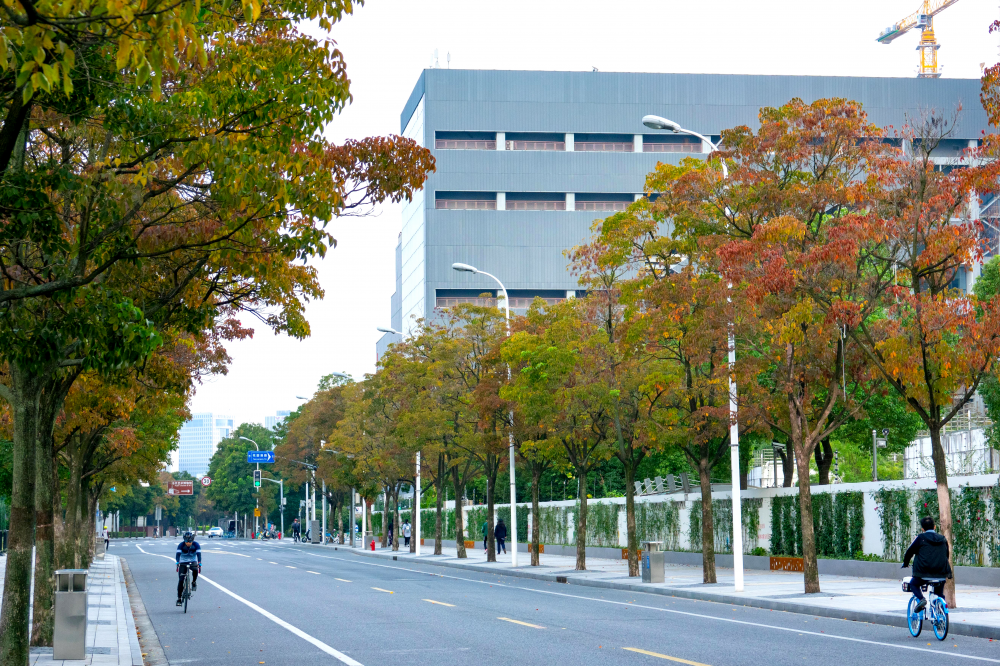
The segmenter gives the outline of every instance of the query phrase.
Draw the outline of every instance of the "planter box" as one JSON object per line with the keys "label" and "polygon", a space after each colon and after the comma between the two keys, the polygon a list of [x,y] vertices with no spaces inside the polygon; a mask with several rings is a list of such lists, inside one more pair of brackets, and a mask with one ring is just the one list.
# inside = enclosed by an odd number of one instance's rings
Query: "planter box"
{"label": "planter box", "polygon": [[[628,548],[621,548],[621,560],[628,560]],[[641,560],[643,551],[641,549],[637,549],[637,556],[639,560]]]}
{"label": "planter box", "polygon": [[465,543],[465,547],[466,549],[470,549],[475,547],[475,542],[473,541],[466,540]]}
{"label": "planter box", "polygon": [[[545,545],[543,544],[539,544],[539,553],[542,554],[545,552]],[[534,548],[534,546],[531,542],[527,544],[529,553],[533,552]]]}
{"label": "planter box", "polygon": [[804,562],[803,558],[793,557],[775,557],[773,556],[769,558],[769,569],[772,571],[804,572]]}

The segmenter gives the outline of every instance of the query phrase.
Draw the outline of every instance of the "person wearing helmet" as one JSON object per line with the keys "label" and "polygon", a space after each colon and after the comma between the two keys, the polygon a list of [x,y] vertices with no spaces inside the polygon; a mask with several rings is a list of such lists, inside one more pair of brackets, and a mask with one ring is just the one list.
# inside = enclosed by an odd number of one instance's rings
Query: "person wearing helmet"
{"label": "person wearing helmet", "polygon": [[202,557],[199,543],[195,541],[194,532],[188,531],[183,534],[183,541],[178,545],[175,556],[179,578],[177,590],[177,606],[181,606],[184,581],[187,570],[191,569],[193,577],[192,584],[192,592],[197,589],[197,579],[201,569]]}

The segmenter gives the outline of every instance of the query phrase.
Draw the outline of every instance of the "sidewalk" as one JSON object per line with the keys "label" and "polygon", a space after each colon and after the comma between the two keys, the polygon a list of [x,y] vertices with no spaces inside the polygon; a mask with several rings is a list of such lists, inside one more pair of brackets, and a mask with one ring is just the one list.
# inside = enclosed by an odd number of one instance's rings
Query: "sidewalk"
{"label": "sidewalk", "polygon": [[[897,626],[905,628],[905,609],[910,594],[902,592],[900,582],[883,579],[820,575],[821,594],[804,594],[802,573],[750,570],[744,572],[744,592],[734,592],[732,569],[717,568],[718,584],[703,585],[701,567],[667,564],[665,568],[665,582],[661,584],[643,584],[640,578],[628,578],[627,561],[587,557],[587,571],[575,571],[575,557],[541,554],[541,566],[530,567],[530,554],[518,552],[518,569],[511,569],[511,555],[499,554],[497,563],[488,563],[481,547],[467,549],[468,559],[457,559],[455,546],[444,546],[442,556],[423,554],[418,558],[403,549],[396,553],[386,549],[362,551],[338,545],[337,549],[363,556],[400,561],[417,561],[427,564],[577,585],[664,595]],[[1000,639],[1000,588],[960,584],[956,589],[958,608],[950,611],[951,633],[995,639]],[[433,552],[433,541],[425,541],[422,553]],[[909,575],[909,570],[900,570],[900,576]]]}
{"label": "sidewalk", "polygon": [[[119,558],[113,555],[105,555],[104,559],[95,559],[88,574],[88,618],[86,640],[86,660],[53,660],[51,648],[31,648],[30,666],[143,666],[143,660]],[[0,595],[2,595],[6,556],[0,556]]]}

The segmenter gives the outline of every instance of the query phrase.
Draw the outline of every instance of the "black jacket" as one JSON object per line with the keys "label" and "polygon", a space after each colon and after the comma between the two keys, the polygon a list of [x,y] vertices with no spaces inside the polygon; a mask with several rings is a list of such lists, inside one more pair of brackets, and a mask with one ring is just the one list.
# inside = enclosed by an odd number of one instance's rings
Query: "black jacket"
{"label": "black jacket", "polygon": [[499,522],[496,526],[494,530],[494,534],[495,538],[501,539],[506,538],[507,534],[507,530],[506,526],[503,522]]}
{"label": "black jacket", "polygon": [[932,531],[925,531],[917,536],[904,554],[903,567],[910,566],[910,560],[913,559],[912,575],[923,578],[936,578],[951,577],[952,571],[948,560],[949,554],[949,549],[947,541],[944,536]]}

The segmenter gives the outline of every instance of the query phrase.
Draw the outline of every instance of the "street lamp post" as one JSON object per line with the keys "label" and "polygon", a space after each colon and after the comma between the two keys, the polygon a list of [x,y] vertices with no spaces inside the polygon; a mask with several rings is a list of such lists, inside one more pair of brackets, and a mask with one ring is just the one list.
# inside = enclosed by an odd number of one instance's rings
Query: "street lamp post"
{"label": "street lamp post", "polygon": [[[734,575],[735,591],[742,592],[744,587],[742,528],[739,469],[739,444],[737,404],[737,388],[733,374],[736,360],[734,332],[730,325],[728,336],[728,361],[730,368],[729,384],[730,404],[730,416],[731,464],[733,533]],[[700,133],[682,128],[678,123],[655,115],[645,115],[642,120],[643,124],[652,129],[665,130],[697,137],[710,148],[708,155],[719,149],[716,144]],[[723,160],[721,166],[724,179],[728,177],[728,170]]]}
{"label": "street lamp post", "polygon": [[[256,536],[258,528],[258,518],[257,513],[259,513],[259,490],[258,492],[258,496],[256,500],[256,505],[257,511],[255,511],[254,530],[254,535]],[[259,447],[255,441],[251,439],[242,436],[238,436],[240,440],[247,441],[255,445],[255,449],[259,451]],[[256,463],[256,469],[260,470],[259,463]]]}
{"label": "street lamp post", "polygon": [[[514,424],[514,414],[512,408],[509,413],[510,422],[509,443],[510,507],[510,515],[511,523],[509,536],[511,544],[512,567],[517,567],[517,525],[516,502],[515,467]],[[510,337],[510,317],[509,298],[506,289],[499,279],[493,275],[469,265],[461,263],[453,263],[452,268],[457,271],[484,275],[495,280],[503,294],[505,311],[507,336]],[[511,379],[511,369],[508,363],[507,372],[509,382]]]}

